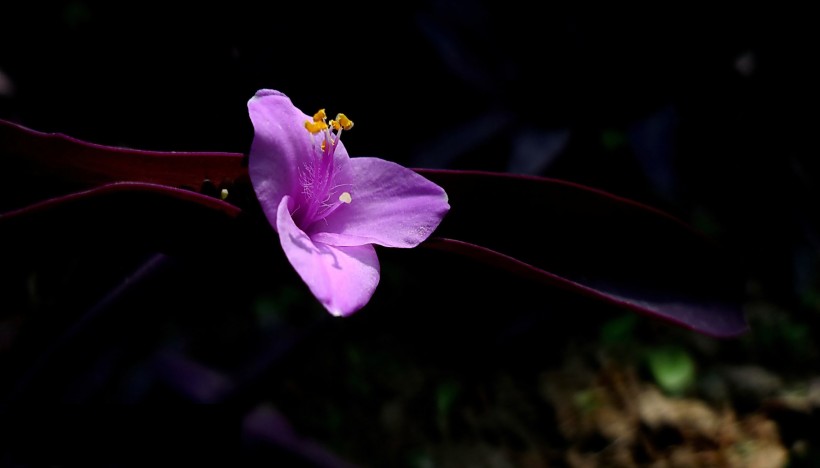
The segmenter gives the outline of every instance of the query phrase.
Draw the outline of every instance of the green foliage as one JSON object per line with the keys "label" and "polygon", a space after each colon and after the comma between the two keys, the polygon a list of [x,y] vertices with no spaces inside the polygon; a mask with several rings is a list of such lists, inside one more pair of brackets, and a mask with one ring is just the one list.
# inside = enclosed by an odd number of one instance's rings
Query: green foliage
{"label": "green foliage", "polygon": [[692,386],[695,380],[696,368],[694,360],[684,348],[677,346],[660,346],[662,347],[651,348],[646,351],[647,364],[652,375],[658,385],[669,394],[680,395]]}
{"label": "green foliage", "polygon": [[616,347],[628,344],[635,341],[635,335],[638,318],[635,314],[630,313],[608,321],[601,327],[600,339],[603,346],[608,348],[612,347]]}
{"label": "green foliage", "polygon": [[601,142],[605,149],[612,151],[617,149],[623,146],[627,143],[627,137],[625,133],[621,131],[609,129],[610,130],[604,130],[601,135]]}
{"label": "green foliage", "polygon": [[455,381],[446,381],[439,384],[436,389],[435,394],[437,416],[440,426],[443,431],[446,431],[448,418],[451,413],[458,396],[461,391],[461,386],[459,382]]}

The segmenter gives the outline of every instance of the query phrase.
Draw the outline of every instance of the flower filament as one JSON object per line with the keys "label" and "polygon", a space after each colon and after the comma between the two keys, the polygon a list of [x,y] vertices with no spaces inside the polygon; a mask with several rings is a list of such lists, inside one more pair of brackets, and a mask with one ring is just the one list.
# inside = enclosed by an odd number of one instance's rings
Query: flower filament
{"label": "flower filament", "polygon": [[302,169],[300,176],[304,196],[308,206],[306,211],[301,213],[301,219],[305,224],[309,224],[316,220],[324,218],[344,204],[349,204],[353,201],[349,191],[344,191],[340,194],[336,195],[341,186],[334,181],[337,169],[334,159],[334,154],[343,131],[352,129],[354,124],[348,117],[341,113],[328,122],[325,109],[321,109],[312,116],[312,120],[305,120],[304,127],[311,135],[311,145],[314,156]]}

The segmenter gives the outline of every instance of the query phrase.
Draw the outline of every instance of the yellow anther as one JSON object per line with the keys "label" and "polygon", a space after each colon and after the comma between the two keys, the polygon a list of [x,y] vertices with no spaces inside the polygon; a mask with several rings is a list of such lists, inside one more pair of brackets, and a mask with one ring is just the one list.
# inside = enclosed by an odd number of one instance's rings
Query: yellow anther
{"label": "yellow anther", "polygon": [[223,201],[224,200],[228,197],[229,193],[228,190],[223,188],[220,193],[220,197]]}
{"label": "yellow anther", "polygon": [[336,131],[345,130],[350,130],[355,124],[343,114],[337,114],[336,119],[327,122],[327,117],[325,109],[321,109],[312,116],[313,121],[305,121],[305,127],[311,134],[316,134],[329,128],[331,128]]}
{"label": "yellow anther", "polygon": [[[348,117],[341,113],[338,113],[335,120],[338,125],[346,131],[352,129],[354,124]],[[334,124],[334,129],[339,129],[335,126]]]}
{"label": "yellow anther", "polygon": [[327,124],[323,121],[315,121],[313,122],[309,121],[305,121],[305,127],[311,134],[316,134],[328,128]]}
{"label": "yellow anther", "polygon": [[344,192],[339,196],[339,200],[344,203],[347,204],[351,203],[352,199],[351,196],[349,192]]}

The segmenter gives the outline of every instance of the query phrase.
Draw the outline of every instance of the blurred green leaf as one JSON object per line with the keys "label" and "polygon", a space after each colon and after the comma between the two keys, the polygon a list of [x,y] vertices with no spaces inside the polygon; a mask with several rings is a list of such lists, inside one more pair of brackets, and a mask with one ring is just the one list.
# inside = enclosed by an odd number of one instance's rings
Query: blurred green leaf
{"label": "blurred green leaf", "polygon": [[446,428],[446,424],[447,418],[451,412],[454,404],[461,390],[461,387],[459,383],[455,381],[446,381],[438,385],[435,392],[437,416],[440,424],[442,428]]}
{"label": "blurred green leaf", "polygon": [[611,151],[619,148],[625,145],[627,141],[627,137],[624,132],[610,129],[608,130],[604,130],[601,135],[601,141],[604,148]]}
{"label": "blurred green leaf", "polygon": [[678,395],[682,393],[694,383],[695,377],[695,363],[686,350],[680,347],[674,346],[669,346],[665,347],[653,348],[647,351],[647,359],[649,368],[657,384],[665,391],[671,394]]}
{"label": "blurred green leaf", "polygon": [[635,331],[638,319],[638,316],[631,314],[627,314],[608,321],[602,326],[600,336],[601,344],[606,347],[610,347],[635,342]]}

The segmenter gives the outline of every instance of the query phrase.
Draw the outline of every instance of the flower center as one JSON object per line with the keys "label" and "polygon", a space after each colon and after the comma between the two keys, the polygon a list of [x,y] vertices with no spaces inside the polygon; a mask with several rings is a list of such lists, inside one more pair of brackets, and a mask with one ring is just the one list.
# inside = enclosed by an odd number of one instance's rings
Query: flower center
{"label": "flower center", "polygon": [[306,120],[304,125],[311,137],[311,149],[313,156],[303,168],[300,174],[304,198],[307,203],[307,209],[300,217],[304,224],[309,224],[316,220],[325,218],[343,204],[349,204],[353,201],[350,192],[343,190],[345,184],[338,184],[335,177],[338,168],[334,159],[334,155],[343,131],[352,129],[354,124],[348,117],[341,113],[328,122],[325,109],[321,109],[313,115],[312,120]]}

